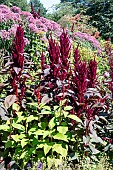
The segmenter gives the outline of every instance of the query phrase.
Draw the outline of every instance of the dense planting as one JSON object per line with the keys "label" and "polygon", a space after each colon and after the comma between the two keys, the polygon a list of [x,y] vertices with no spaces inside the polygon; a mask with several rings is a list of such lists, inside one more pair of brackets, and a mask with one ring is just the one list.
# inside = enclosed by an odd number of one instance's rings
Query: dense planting
{"label": "dense planting", "polygon": [[[69,30],[61,29],[60,25],[54,22],[41,17],[40,14],[35,12],[33,6],[31,13],[22,11],[16,6],[10,9],[6,6],[0,5],[1,20],[0,25],[1,29],[0,34],[1,38],[0,51],[1,55],[0,72],[0,124],[0,131],[1,163],[5,164],[4,167],[10,169],[11,165],[16,166],[21,169],[28,169],[33,168],[41,170],[46,168],[50,169],[54,168],[58,169],[69,168],[74,169],[78,166],[82,168],[84,167],[83,162],[89,160],[96,163],[104,157],[109,161],[110,165],[113,160],[113,125],[112,114],[113,92],[113,61],[112,46],[109,40],[101,45],[101,43],[93,36],[87,33],[78,32],[73,29]],[[89,49],[92,53],[88,53]],[[83,50],[85,47],[86,53]]]}

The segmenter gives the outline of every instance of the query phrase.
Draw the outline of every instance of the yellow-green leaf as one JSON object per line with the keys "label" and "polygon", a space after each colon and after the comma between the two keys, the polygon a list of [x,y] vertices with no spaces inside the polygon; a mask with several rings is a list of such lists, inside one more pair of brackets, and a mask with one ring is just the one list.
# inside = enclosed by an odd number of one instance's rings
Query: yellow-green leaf
{"label": "yellow-green leaf", "polygon": [[68,115],[67,117],[76,121],[82,123],[82,120],[78,117],[75,115]]}
{"label": "yellow-green leaf", "polygon": [[20,109],[20,107],[17,103],[13,103],[12,108],[12,109],[17,111],[17,113]]}
{"label": "yellow-green leaf", "polygon": [[0,125],[0,130],[7,131],[11,130],[10,129],[10,127],[9,126],[5,124],[6,125]]}
{"label": "yellow-green leaf", "polygon": [[58,132],[64,134],[66,134],[67,130],[68,132],[68,127],[64,126],[58,126],[57,129]]}
{"label": "yellow-green leaf", "polygon": [[27,122],[26,120],[27,123],[33,121],[34,120],[38,120],[38,117],[33,117],[35,116],[31,115],[27,118]]}
{"label": "yellow-green leaf", "polygon": [[61,133],[58,133],[52,137],[55,139],[62,140],[68,142],[67,136]]}
{"label": "yellow-green leaf", "polygon": [[27,146],[28,140],[29,139],[23,139],[22,138],[21,143],[22,149],[26,144]]}
{"label": "yellow-green leaf", "polygon": [[68,149],[63,148],[62,145],[63,144],[54,144],[52,148],[53,152],[55,151],[56,152],[60,154],[64,157],[68,156],[67,155]]}
{"label": "yellow-green leaf", "polygon": [[49,152],[52,147],[52,146],[45,144],[44,147],[44,152],[45,156],[46,156],[48,152]]}
{"label": "yellow-green leaf", "polygon": [[53,129],[53,128],[56,124],[56,118],[54,117],[50,120],[49,124],[49,128],[52,129]]}
{"label": "yellow-green leaf", "polygon": [[65,111],[69,111],[74,108],[71,106],[67,106],[65,107],[64,108]]}
{"label": "yellow-green leaf", "polygon": [[25,127],[23,125],[14,123],[13,122],[12,127],[13,127],[20,130],[25,131]]}
{"label": "yellow-green leaf", "polygon": [[17,142],[20,141],[19,135],[17,134],[15,135],[11,135],[12,139]]}

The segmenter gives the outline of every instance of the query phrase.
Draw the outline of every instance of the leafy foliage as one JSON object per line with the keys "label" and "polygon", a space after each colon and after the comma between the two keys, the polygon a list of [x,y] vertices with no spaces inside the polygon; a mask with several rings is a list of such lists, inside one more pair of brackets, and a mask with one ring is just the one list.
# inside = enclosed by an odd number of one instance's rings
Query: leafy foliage
{"label": "leafy foliage", "polygon": [[113,31],[112,28],[113,22],[112,17],[113,19],[112,13],[111,11],[113,10],[112,1],[105,1],[101,0],[101,1],[96,0],[94,3],[94,1],[90,1],[87,9],[86,10],[86,14],[91,16],[90,20],[90,24],[91,22],[93,26],[97,27],[100,32],[102,37],[106,39],[109,38],[113,39],[112,32]]}
{"label": "leafy foliage", "polygon": [[[56,169],[61,163],[67,159],[73,162],[73,168],[75,168],[77,163],[81,164],[81,160],[83,160],[85,156],[96,162],[102,157],[105,156],[112,162],[113,145],[113,127],[112,114],[113,92],[113,71],[112,46],[108,40],[105,45],[104,49],[101,54],[97,53],[98,57],[105,57],[109,62],[105,62],[107,70],[109,74],[102,75],[105,68],[100,67],[95,56],[90,59],[82,58],[81,54],[79,50],[82,47],[75,38],[72,29],[69,34],[65,29],[62,33],[59,25],[42,17],[34,17],[34,13],[27,13],[23,12],[23,18],[20,17],[20,9],[13,6],[12,11],[17,10],[21,21],[19,25],[17,25],[15,34],[8,36],[1,36],[1,40],[6,43],[0,45],[3,63],[0,72],[1,76],[6,75],[0,81],[0,114],[1,118],[0,123],[1,150],[1,154],[5,163],[6,168],[9,162],[15,160],[20,168],[21,169],[25,168],[30,164],[38,164],[38,167],[42,167],[42,163],[46,161],[46,166],[43,168],[52,168],[53,162],[55,162]],[[10,19],[5,21],[1,20],[1,28],[6,31],[15,23]],[[32,29],[27,28],[28,24],[33,24],[32,22],[43,24],[43,28],[47,28],[41,33],[35,31],[40,30],[39,27],[31,27]],[[96,38],[87,34],[82,34],[80,35],[85,35],[85,37],[97,45],[100,45]],[[29,15],[31,20],[27,20],[28,23],[24,22]],[[6,11],[11,9],[2,6]],[[45,35],[46,41],[42,40],[43,35]],[[25,41],[28,37],[29,43]],[[57,27],[59,32],[55,32]],[[49,34],[50,29],[53,33]],[[46,24],[50,23],[51,27]],[[8,53],[9,57],[5,57]],[[104,54],[104,56],[99,56]]]}

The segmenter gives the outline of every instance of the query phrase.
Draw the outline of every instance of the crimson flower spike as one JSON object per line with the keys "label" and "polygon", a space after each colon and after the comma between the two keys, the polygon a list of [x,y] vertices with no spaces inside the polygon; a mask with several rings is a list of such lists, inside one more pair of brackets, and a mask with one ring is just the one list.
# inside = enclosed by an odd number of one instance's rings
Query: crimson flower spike
{"label": "crimson flower spike", "polygon": [[40,18],[40,8],[37,13],[35,12],[32,1],[31,4],[31,13],[35,19],[38,18]]}
{"label": "crimson flower spike", "polygon": [[79,45],[79,43],[76,49],[75,48],[74,57],[74,66],[75,72],[78,67],[80,62],[81,62],[80,57],[81,59],[80,54],[78,49]]}
{"label": "crimson flower spike", "polygon": [[32,14],[36,11],[34,11],[33,3],[31,1],[31,12]]}
{"label": "crimson flower spike", "polygon": [[97,68],[97,62],[95,60],[94,58],[94,60],[90,60],[88,70],[88,81],[89,79],[88,84],[89,89],[90,88],[94,88],[96,84],[96,80]]}
{"label": "crimson flower spike", "polygon": [[24,45],[25,47],[24,38],[24,31],[22,27],[21,26],[20,24],[17,28],[15,39],[14,38],[13,45],[12,53],[13,67],[11,73],[12,77],[11,78],[11,85],[13,89],[13,91],[16,95],[18,98],[18,87],[20,84],[20,78],[22,74],[22,71],[24,67],[24,54],[23,56],[24,50]]}
{"label": "crimson flower spike", "polygon": [[24,31],[22,27],[21,26],[20,24],[17,28],[15,39],[14,38],[13,45],[12,55],[13,57],[14,67],[17,67],[23,69],[24,59],[24,55],[23,57],[25,43],[24,42]]}
{"label": "crimson flower spike", "polygon": [[68,67],[65,69],[68,69],[69,65],[68,61],[69,55],[70,50],[71,46],[70,40],[68,35],[66,31],[63,30],[63,32],[60,37],[60,45],[61,59],[62,63],[64,67]]}

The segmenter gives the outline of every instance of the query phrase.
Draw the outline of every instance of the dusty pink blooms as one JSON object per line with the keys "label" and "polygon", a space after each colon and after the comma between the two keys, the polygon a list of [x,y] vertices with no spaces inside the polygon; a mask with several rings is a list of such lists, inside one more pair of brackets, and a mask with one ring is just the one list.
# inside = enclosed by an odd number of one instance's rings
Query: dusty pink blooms
{"label": "dusty pink blooms", "polygon": [[106,78],[110,76],[109,72],[105,71],[107,72],[104,72],[104,77],[106,77]]}
{"label": "dusty pink blooms", "polygon": [[5,41],[10,39],[10,35],[8,31],[4,30],[1,30],[0,33],[1,38],[5,40]]}

